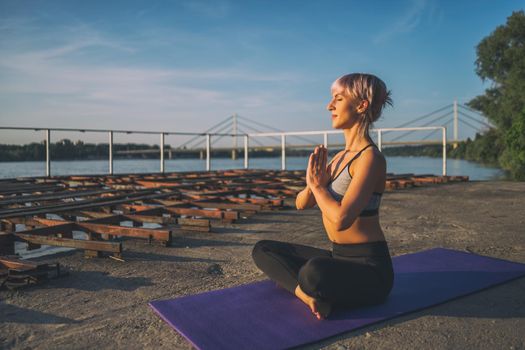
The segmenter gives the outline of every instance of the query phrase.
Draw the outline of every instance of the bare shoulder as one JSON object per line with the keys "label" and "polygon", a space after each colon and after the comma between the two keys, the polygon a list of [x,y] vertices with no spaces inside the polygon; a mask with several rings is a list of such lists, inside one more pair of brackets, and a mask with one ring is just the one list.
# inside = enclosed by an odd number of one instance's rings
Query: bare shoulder
{"label": "bare shoulder", "polygon": [[355,169],[364,169],[368,168],[373,169],[377,171],[386,171],[386,160],[382,152],[376,147],[370,147],[362,153],[358,159],[356,159]]}

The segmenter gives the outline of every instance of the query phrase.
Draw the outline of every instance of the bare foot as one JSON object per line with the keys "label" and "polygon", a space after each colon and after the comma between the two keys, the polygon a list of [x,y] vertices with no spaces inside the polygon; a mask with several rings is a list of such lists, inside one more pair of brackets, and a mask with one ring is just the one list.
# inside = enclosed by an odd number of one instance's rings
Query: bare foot
{"label": "bare foot", "polygon": [[331,310],[331,304],[327,302],[316,299],[308,295],[301,289],[299,285],[295,288],[295,295],[302,301],[309,306],[312,312],[318,319],[322,319],[327,318]]}

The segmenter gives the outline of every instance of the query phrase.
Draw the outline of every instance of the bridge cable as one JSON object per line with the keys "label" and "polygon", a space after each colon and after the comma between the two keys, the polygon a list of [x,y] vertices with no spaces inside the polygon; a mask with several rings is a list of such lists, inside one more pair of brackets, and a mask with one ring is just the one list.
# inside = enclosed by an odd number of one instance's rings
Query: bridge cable
{"label": "bridge cable", "polygon": [[[232,128],[232,126],[231,124],[227,124],[220,129],[214,132],[215,133],[220,133],[226,129],[228,128]],[[203,144],[201,143],[205,142],[205,138],[203,139],[202,137],[206,135],[200,135],[198,136],[202,138],[199,141],[193,145],[192,146],[192,147],[196,147],[198,145]],[[211,141],[214,142],[216,141]]]}
{"label": "bridge cable", "polygon": [[215,131],[215,133],[219,133],[224,134],[217,137],[213,137],[216,135],[210,135],[210,145],[212,145],[224,137],[228,136],[232,136],[231,135],[223,135],[225,134],[232,134],[233,130],[233,125],[229,125],[227,124],[219,130]]}
{"label": "bridge cable", "polygon": [[[205,135],[200,135],[200,139],[196,140],[197,142],[192,144],[191,146],[189,145],[188,144],[188,148],[192,148],[201,147],[202,144],[206,142],[206,140]],[[232,128],[231,127],[230,125],[225,125],[220,129],[215,132],[218,133],[219,133],[223,131],[228,128]],[[216,141],[212,139],[210,144],[214,144],[212,143]]]}
{"label": "bridge cable", "polygon": [[[211,138],[210,146],[217,142],[221,139],[228,136],[229,137],[231,137],[231,135],[220,135],[219,137],[215,138]],[[233,134],[233,126],[229,126],[232,128],[230,130],[229,128],[227,133]]]}
{"label": "bridge cable", "polygon": [[[396,127],[399,128],[404,127],[413,123],[417,121],[419,121],[433,115],[446,109],[452,107],[452,104],[450,104],[446,106],[438,109],[432,112],[426,114],[420,117],[414,119],[408,122],[402,124]],[[387,133],[386,131],[385,133]]]}
{"label": "bridge cable", "polygon": [[[222,124],[230,121],[233,117],[231,116],[221,122],[217,124],[203,132],[204,134],[209,132],[215,128]],[[196,135],[196,136],[178,146],[180,148],[187,145],[188,144],[202,136],[203,135]]]}
{"label": "bridge cable", "polygon": [[467,106],[462,104],[458,104],[458,106],[463,108],[469,111],[477,114],[483,117],[488,119],[482,112],[478,111]]}
{"label": "bridge cable", "polygon": [[[252,130],[258,133],[263,133],[263,131],[257,129],[240,121],[238,121],[238,124],[242,125],[247,128]],[[280,142],[281,139],[277,136],[268,136],[268,138],[270,138]]]}
{"label": "bridge cable", "polygon": [[[453,113],[450,110],[449,112],[434,119],[428,122],[421,126],[422,127],[428,126],[433,123],[444,118],[449,116],[449,115]],[[416,131],[419,131],[417,130],[410,130],[412,131],[408,131],[395,138],[389,141],[395,141]]]}
{"label": "bridge cable", "polygon": [[458,111],[458,113],[468,118],[481,124],[486,127],[491,128],[493,128],[493,126],[489,124],[482,121],[480,121],[460,111]]}
{"label": "bridge cable", "polygon": [[[261,146],[265,146],[262,143],[255,138],[251,138],[250,140],[256,143]],[[245,134],[249,134],[243,130],[242,131],[239,127],[238,129],[239,131]]]}
{"label": "bridge cable", "polygon": [[[251,119],[240,116],[237,117],[245,120],[266,128],[279,132],[283,132],[283,131],[273,127],[266,125],[262,123],[251,120]],[[300,136],[294,136],[302,140],[312,144],[317,144],[317,142],[314,142],[310,139]]]}
{"label": "bridge cable", "polygon": [[[441,131],[439,130],[434,130],[432,131],[426,136],[421,139],[424,140],[425,140],[429,138],[429,137],[437,132]],[[445,127],[451,123],[452,123],[453,120],[452,119],[447,122],[441,125],[441,126]]]}
{"label": "bridge cable", "polygon": [[476,127],[469,123],[461,119],[458,119],[458,120],[466,125],[471,127],[472,128],[477,131],[482,131],[480,130]]}

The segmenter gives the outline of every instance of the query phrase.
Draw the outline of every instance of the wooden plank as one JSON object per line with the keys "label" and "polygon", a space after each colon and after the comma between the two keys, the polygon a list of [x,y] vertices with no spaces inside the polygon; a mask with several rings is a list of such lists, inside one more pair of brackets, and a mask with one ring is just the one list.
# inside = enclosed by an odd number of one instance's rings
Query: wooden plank
{"label": "wooden plank", "polygon": [[22,233],[15,233],[16,236],[24,240],[35,244],[66,247],[90,250],[107,252],[114,253],[121,253],[122,249],[122,246],[120,242],[109,242],[85,240],[81,240],[68,238],[63,238],[44,236],[34,234]]}
{"label": "wooden plank", "polygon": [[176,224],[177,222],[177,218],[173,217],[161,216],[156,216],[132,214],[125,214],[122,216],[132,221],[141,222],[151,223],[164,224],[164,225],[169,224]]}
{"label": "wooden plank", "polygon": [[33,229],[17,232],[16,234],[20,233],[21,234],[28,234],[42,236],[47,236],[63,234],[68,235],[75,229],[75,223],[67,222],[59,225],[55,225],[47,227],[41,227]]}
{"label": "wooden plank", "polygon": [[152,229],[142,228],[134,228],[119,226],[99,224],[83,222],[77,222],[76,225],[87,230],[101,234],[107,234],[115,236],[122,236],[138,238],[149,239],[153,239],[166,242],[171,242],[172,232],[169,230]]}
{"label": "wooden plank", "polygon": [[196,201],[191,201],[190,204],[203,208],[211,208],[230,209],[244,211],[244,210],[253,211],[259,211],[263,209],[261,205],[245,203],[246,204],[228,203],[218,202]]}
{"label": "wooden plank", "polygon": [[31,208],[32,207],[17,208],[14,210],[0,210],[0,219],[27,215],[31,215],[66,212],[67,211],[85,209],[127,203],[138,200],[153,199],[172,196],[171,193],[159,193],[143,195],[139,193],[140,194],[118,196],[121,198],[108,200],[103,198],[91,201],[82,201],[73,204],[69,203],[64,204]]}
{"label": "wooden plank", "polygon": [[2,265],[6,268],[11,269],[15,269],[19,270],[26,269],[33,269],[37,268],[38,264],[28,261],[19,259],[19,258],[7,256],[0,256],[0,265]]}
{"label": "wooden plank", "polygon": [[185,226],[191,226],[206,227],[210,228],[210,221],[206,219],[201,219],[181,218],[177,218],[177,224]]}
{"label": "wooden plank", "polygon": [[219,210],[211,210],[201,209],[187,208],[173,207],[175,208],[169,207],[164,208],[167,212],[179,215],[198,216],[217,219],[222,219],[224,216],[223,212]]}
{"label": "wooden plank", "polygon": [[0,200],[0,206],[5,205],[20,203],[26,203],[38,201],[51,200],[59,200],[69,198],[80,197],[93,196],[103,194],[114,193],[118,190],[108,189],[103,190],[77,191],[65,190],[57,193],[36,195],[18,196],[8,199]]}

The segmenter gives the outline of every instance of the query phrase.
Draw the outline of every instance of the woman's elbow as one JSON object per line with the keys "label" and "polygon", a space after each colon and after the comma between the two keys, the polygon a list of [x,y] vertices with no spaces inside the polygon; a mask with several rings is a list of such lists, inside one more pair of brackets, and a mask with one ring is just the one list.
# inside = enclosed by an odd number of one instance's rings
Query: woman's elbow
{"label": "woman's elbow", "polygon": [[303,210],[309,208],[308,204],[310,204],[307,202],[296,200],[295,205],[296,205],[296,209],[299,210]]}
{"label": "woman's elbow", "polygon": [[335,220],[333,222],[334,225],[336,230],[339,231],[345,230],[351,227],[355,219],[347,216],[342,216],[335,218]]}

